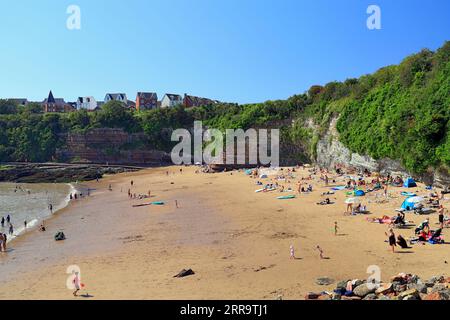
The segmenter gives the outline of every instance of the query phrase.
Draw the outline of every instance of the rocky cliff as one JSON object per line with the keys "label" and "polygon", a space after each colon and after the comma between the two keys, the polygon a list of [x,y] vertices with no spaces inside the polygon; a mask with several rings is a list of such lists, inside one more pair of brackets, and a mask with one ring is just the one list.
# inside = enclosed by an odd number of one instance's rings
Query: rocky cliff
{"label": "rocky cliff", "polygon": [[170,155],[162,151],[156,150],[150,146],[146,140],[146,136],[142,133],[130,134],[121,129],[115,128],[101,128],[90,130],[84,133],[67,133],[64,138],[66,142],[65,147],[57,151],[57,158],[68,162],[85,163],[133,164],[146,165],[160,165],[167,164],[170,160]]}
{"label": "rocky cliff", "polygon": [[390,159],[380,159],[376,160],[371,157],[366,155],[362,155],[352,152],[339,141],[339,134],[336,127],[338,116],[331,119],[327,132],[318,141],[316,149],[316,157],[315,162],[322,167],[333,168],[337,165],[340,166],[351,167],[362,170],[367,169],[374,172],[388,173],[405,176],[411,175],[418,180],[428,184],[434,184],[440,186],[450,186],[450,173],[444,168],[431,169],[426,173],[422,175],[414,175],[410,173],[403,167],[399,161]]}

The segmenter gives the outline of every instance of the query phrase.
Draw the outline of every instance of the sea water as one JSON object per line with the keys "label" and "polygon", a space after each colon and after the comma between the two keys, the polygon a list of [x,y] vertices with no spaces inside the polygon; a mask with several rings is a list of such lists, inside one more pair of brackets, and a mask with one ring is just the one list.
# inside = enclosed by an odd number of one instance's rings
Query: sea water
{"label": "sea water", "polygon": [[[4,228],[0,227],[0,231],[8,235],[8,242],[23,233],[40,223],[52,214],[49,209],[50,203],[53,208],[53,214],[57,211],[65,207],[69,202],[70,194],[76,190],[72,184],[27,184],[5,183],[0,183],[0,221],[3,216],[5,220]],[[8,232],[9,226],[5,218],[9,213],[14,230],[12,237]],[[27,223],[27,227],[25,230],[25,220]]]}

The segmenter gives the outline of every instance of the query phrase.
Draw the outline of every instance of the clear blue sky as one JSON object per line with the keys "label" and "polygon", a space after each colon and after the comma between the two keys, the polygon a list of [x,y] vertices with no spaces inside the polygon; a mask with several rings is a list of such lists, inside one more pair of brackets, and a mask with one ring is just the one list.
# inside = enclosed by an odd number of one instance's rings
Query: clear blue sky
{"label": "clear blue sky", "polygon": [[[321,84],[373,72],[382,66],[399,63],[405,56],[426,47],[434,50],[450,39],[450,0],[423,1],[419,0],[272,0],[94,0],[14,0],[0,3],[0,97],[26,97],[32,100],[43,100],[51,88],[56,97],[63,97],[68,101],[74,101],[76,97],[92,95],[102,101],[106,92],[124,92],[133,100],[137,91],[156,91],[161,99],[164,92],[199,95],[226,101],[244,103],[286,98],[294,94],[303,92],[314,84]],[[366,29],[366,10],[369,4],[378,4],[382,11],[382,29],[373,31]],[[71,31],[66,28],[67,6],[75,4],[81,8],[81,30]]]}

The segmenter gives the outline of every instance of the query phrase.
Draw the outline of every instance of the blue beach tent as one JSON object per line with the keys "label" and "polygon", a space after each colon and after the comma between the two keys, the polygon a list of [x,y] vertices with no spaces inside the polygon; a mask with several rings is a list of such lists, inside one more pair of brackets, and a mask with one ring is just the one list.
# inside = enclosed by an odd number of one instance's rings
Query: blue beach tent
{"label": "blue beach tent", "polygon": [[362,190],[356,190],[354,193],[354,195],[358,197],[366,195],[364,194],[366,193]]}
{"label": "blue beach tent", "polygon": [[404,183],[403,187],[410,188],[417,187],[417,185],[413,178],[410,177],[406,179]]}
{"label": "blue beach tent", "polygon": [[409,200],[407,199],[406,198],[401,207],[401,208],[407,211],[413,210],[415,207],[415,203],[407,201]]}

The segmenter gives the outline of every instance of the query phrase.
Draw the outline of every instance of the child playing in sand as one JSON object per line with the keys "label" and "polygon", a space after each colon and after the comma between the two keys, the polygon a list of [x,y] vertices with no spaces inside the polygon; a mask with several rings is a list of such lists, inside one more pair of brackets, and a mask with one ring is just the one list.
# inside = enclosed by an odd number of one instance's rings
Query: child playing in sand
{"label": "child playing in sand", "polygon": [[290,248],[290,259],[295,259],[295,252],[294,247],[291,243]]}

